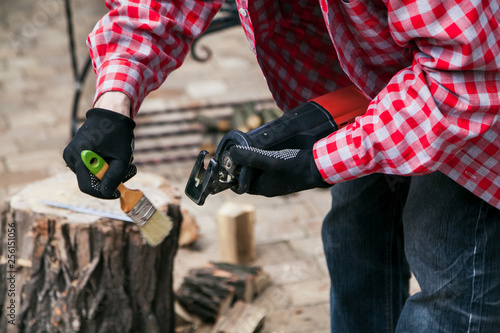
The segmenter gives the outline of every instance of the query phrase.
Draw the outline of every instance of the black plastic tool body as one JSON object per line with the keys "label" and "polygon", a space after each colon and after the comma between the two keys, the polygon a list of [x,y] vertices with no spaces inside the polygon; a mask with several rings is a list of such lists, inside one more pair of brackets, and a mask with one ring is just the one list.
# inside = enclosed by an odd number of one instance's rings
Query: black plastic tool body
{"label": "black plastic tool body", "polygon": [[280,117],[258,128],[248,132],[246,134],[254,147],[269,150],[275,150],[295,148],[298,149],[305,149],[312,148],[315,142],[337,130],[337,125],[328,111],[318,104],[314,102],[307,102],[285,113]]}
{"label": "black plastic tool body", "polygon": [[315,142],[338,130],[337,125],[329,112],[316,102],[310,101],[299,106],[285,113],[281,117],[247,133],[235,130],[228,133],[223,137],[219,144],[215,155],[209,162],[206,170],[204,166],[204,159],[207,154],[206,150],[200,152],[192,171],[185,190],[186,195],[198,205],[203,205],[207,196],[231,188],[234,192],[241,194],[247,192],[254,170],[237,165],[232,161],[229,151],[233,145],[249,146],[269,150],[292,149],[312,149]]}

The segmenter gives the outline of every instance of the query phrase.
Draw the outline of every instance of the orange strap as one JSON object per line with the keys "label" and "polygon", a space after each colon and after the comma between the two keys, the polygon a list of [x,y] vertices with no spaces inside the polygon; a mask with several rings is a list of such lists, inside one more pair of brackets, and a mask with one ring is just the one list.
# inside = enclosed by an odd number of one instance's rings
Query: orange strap
{"label": "orange strap", "polygon": [[327,110],[332,116],[339,128],[343,127],[353,122],[357,116],[363,115],[366,111],[370,102],[360,90],[353,85],[340,89],[318,97],[311,100],[317,103]]}

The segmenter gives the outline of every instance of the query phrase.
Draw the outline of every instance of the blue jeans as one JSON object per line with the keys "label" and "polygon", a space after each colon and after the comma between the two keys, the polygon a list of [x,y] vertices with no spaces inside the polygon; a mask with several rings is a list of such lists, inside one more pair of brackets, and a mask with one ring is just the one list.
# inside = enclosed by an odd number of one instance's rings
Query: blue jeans
{"label": "blue jeans", "polygon": [[[415,333],[500,332],[500,211],[475,196],[438,171],[429,175],[414,177],[399,177],[376,174],[332,186],[332,208],[324,220],[322,234],[325,253],[331,280],[331,331],[337,333],[375,333],[382,332]],[[408,298],[408,281],[410,277],[410,268],[417,278],[422,291]]]}

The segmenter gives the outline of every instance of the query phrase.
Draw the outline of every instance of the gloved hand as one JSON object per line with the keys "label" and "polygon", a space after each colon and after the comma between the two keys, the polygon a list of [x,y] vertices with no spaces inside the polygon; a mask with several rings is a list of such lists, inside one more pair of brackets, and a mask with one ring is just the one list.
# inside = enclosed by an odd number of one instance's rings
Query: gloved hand
{"label": "gloved hand", "polygon": [[[95,197],[106,199],[113,199],[118,198],[120,194],[117,189],[118,185],[134,176],[137,170],[135,166],[131,165],[134,146],[134,137],[133,130],[135,127],[135,122],[131,119],[121,114],[104,109],[95,108],[88,111],[86,115],[87,119],[77,132],[75,136],[64,150],[63,157],[70,169],[76,174],[79,187],[81,191]],[[87,169],[82,160],[80,155],[82,150],[92,150],[106,160],[110,167],[100,182],[96,177]]]}
{"label": "gloved hand", "polygon": [[230,148],[230,155],[234,163],[255,169],[255,176],[251,181],[247,193],[271,197],[283,195],[314,188],[332,186],[324,181],[316,166],[313,155],[312,150],[287,149],[276,151],[264,150],[253,147],[246,147],[237,145]]}

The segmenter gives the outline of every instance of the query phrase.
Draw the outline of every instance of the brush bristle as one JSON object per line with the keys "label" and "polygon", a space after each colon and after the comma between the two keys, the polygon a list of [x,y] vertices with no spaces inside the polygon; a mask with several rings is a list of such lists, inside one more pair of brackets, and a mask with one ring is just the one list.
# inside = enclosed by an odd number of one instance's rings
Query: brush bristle
{"label": "brush bristle", "polygon": [[151,217],[140,230],[143,236],[149,245],[155,246],[162,242],[165,238],[170,232],[173,226],[173,222],[172,219],[161,212],[157,210]]}

